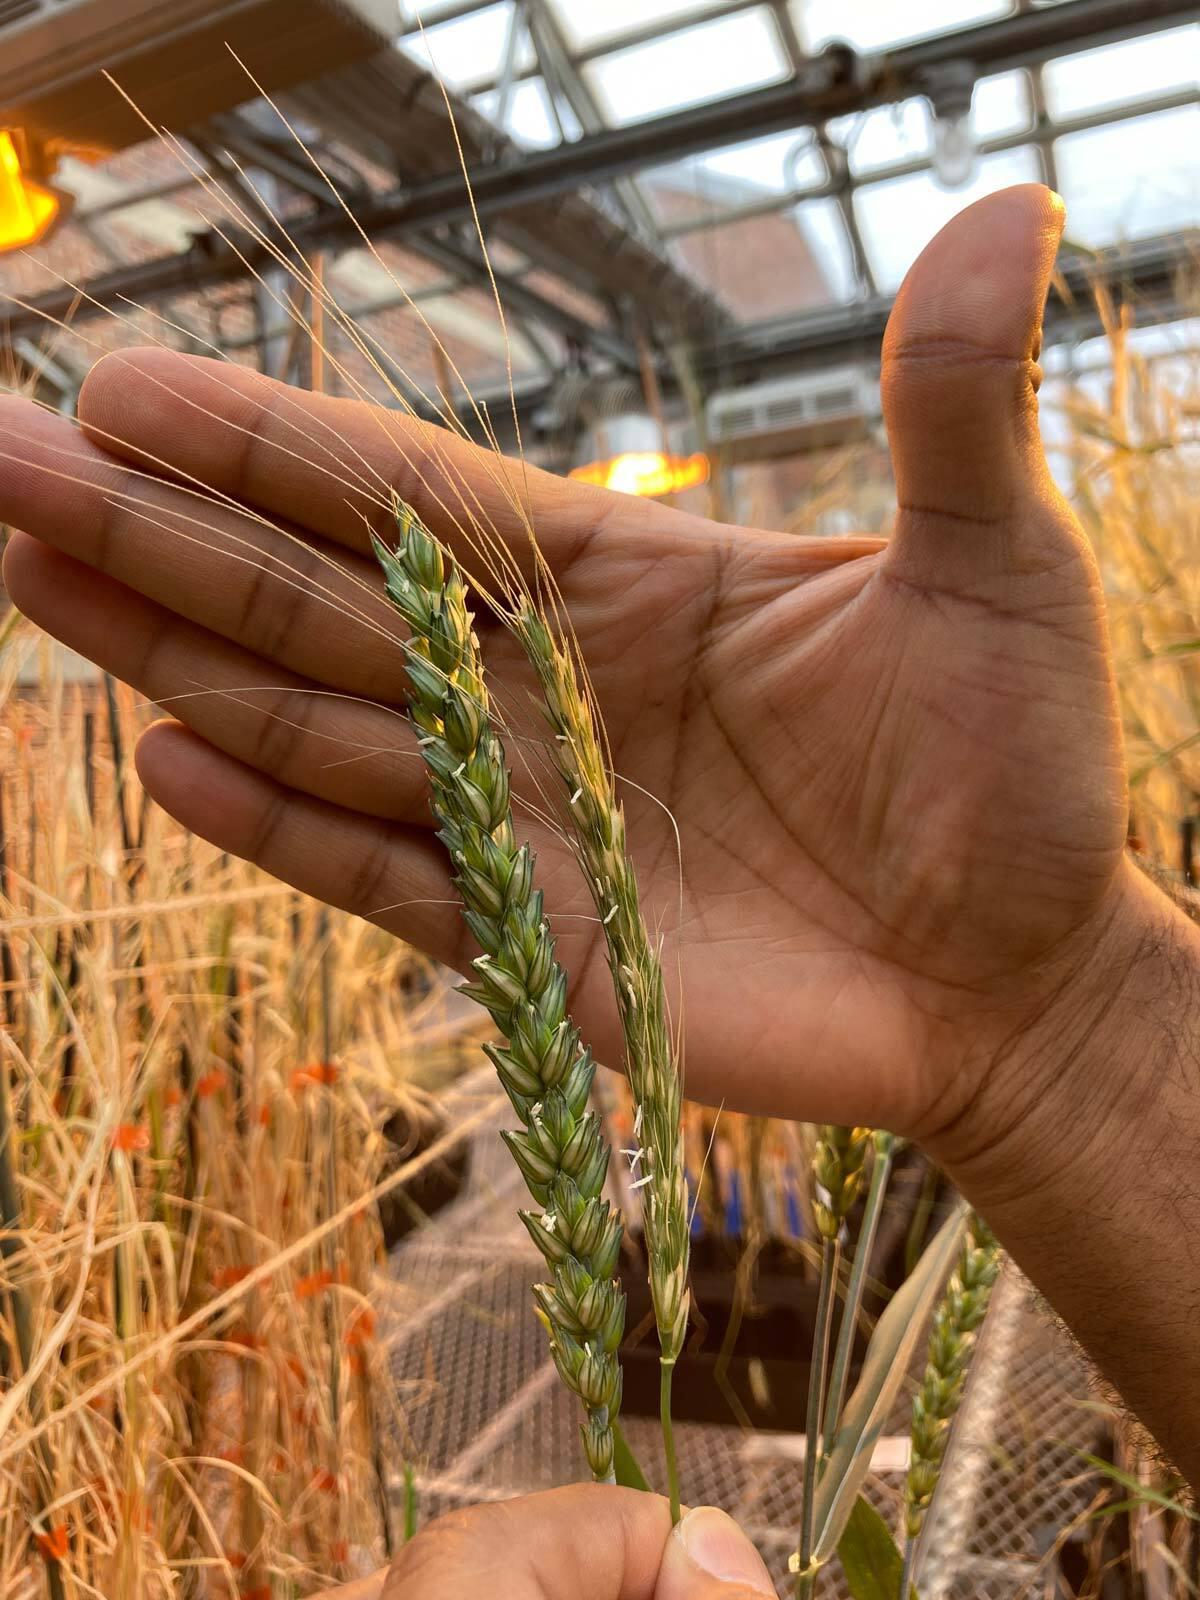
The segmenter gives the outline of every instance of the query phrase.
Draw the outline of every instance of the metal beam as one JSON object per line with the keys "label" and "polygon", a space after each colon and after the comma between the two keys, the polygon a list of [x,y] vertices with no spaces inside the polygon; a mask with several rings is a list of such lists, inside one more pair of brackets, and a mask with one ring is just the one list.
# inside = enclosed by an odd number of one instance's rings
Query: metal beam
{"label": "metal beam", "polygon": [[[723,0],[723,3],[702,3],[686,11],[675,13],[668,17],[656,17],[569,53],[571,62],[576,69],[626,50],[665,39],[696,26],[725,19],[746,11],[761,9],[764,0]],[[805,58],[795,34],[796,52],[792,54],[783,31],[783,23],[779,22],[780,41],[789,55],[790,63],[796,71]],[[471,93],[485,93],[495,86],[495,78],[489,78],[470,88]],[[776,13],[778,22],[780,7],[786,12],[787,0],[765,0]],[[526,78],[536,75],[536,66],[526,66],[517,77]]]}
{"label": "metal beam", "polygon": [[[545,0],[526,0],[529,7],[530,37],[547,89],[553,97],[560,93],[569,106],[585,136],[603,131],[606,122],[591,87],[579,72],[556,14]],[[612,193],[636,237],[639,233],[652,241],[658,238],[655,215],[634,178],[628,177],[613,184]]]}
{"label": "metal beam", "polygon": [[[893,302],[888,296],[876,296],[865,302],[748,327],[712,345],[695,348],[692,359],[700,377],[714,383],[755,381],[783,368],[877,359]],[[1196,233],[1146,241],[1094,256],[1071,255],[1060,258],[1043,317],[1046,344],[1103,332],[1094,292],[1098,282],[1145,305],[1159,308],[1174,304],[1178,276],[1194,257],[1200,238]]]}
{"label": "metal beam", "polygon": [[[833,169],[831,179],[801,188],[783,190],[747,202],[664,225],[661,230],[664,241],[672,241],[687,234],[736,223],[785,210],[809,200],[844,197],[879,184],[933,170],[932,156],[914,156],[880,166],[857,175]],[[1040,147],[1047,167],[1046,183],[1057,189],[1050,157],[1054,141],[1069,135],[1177,109],[1200,105],[1200,93],[1190,87],[1119,106],[1112,106],[1052,123],[1043,116],[1030,128],[980,141],[977,149],[980,157],[1030,146]],[[827,165],[834,169],[827,143],[821,146]]]}
{"label": "metal beam", "polygon": [[[932,156],[916,156],[893,162],[855,176],[847,168],[835,170],[828,143],[822,143],[822,153],[832,173],[828,181],[803,188],[792,189],[662,226],[662,239],[669,241],[699,231],[745,221],[795,206],[808,200],[846,197],[875,185],[933,170]],[[1041,147],[1044,159],[1050,155],[1055,140],[1072,134],[1110,126],[1149,115],[1200,104],[1200,93],[1190,87],[1118,106],[1104,108],[1052,123],[1040,114],[1033,127],[978,142],[978,153],[983,156],[1029,146]],[[1046,182],[1057,188],[1051,162],[1046,160]]]}
{"label": "metal beam", "polygon": [[[696,376],[707,389],[754,382],[801,368],[877,361],[893,300],[883,295],[851,304],[749,326],[689,348],[689,361]],[[1200,245],[1200,233],[1147,240],[1115,251],[1061,257],[1044,316],[1045,345],[1096,336],[1104,332],[1094,292],[1098,282],[1150,312],[1157,321],[1189,314],[1176,298],[1180,277],[1188,270]],[[523,417],[537,414],[550,397],[550,388],[524,384],[516,394]],[[509,398],[497,392],[475,397],[496,415]],[[673,373],[664,366],[659,378],[667,394],[678,391]]]}
{"label": "metal beam", "polygon": [[506,308],[558,332],[578,345],[592,348],[607,356],[618,366],[630,371],[637,371],[638,361],[634,347],[613,330],[599,327],[532,290],[517,277],[489,268],[480,257],[442,241],[421,237],[410,241],[410,247],[427,259],[454,272],[474,286],[490,290],[493,281]]}
{"label": "metal beam", "polygon": [[[392,310],[418,304],[425,300],[443,298],[462,287],[462,279],[457,274],[429,285],[419,286],[410,291],[397,291],[352,305],[338,304],[339,314],[356,322]],[[227,352],[250,348],[262,339],[286,338],[295,323],[281,316],[279,321],[270,321],[262,331],[222,341],[222,349]]]}
{"label": "metal beam", "polygon": [[[788,81],[629,126],[604,131],[547,151],[522,153],[520,160],[479,168],[468,187],[459,170],[380,196],[361,196],[357,206],[358,221],[376,240],[478,216],[489,216],[689,155],[919,94],[930,70],[949,61],[968,60],[980,76],[1040,62],[1068,50],[1124,39],[1192,19],[1195,0],[1087,0],[1066,0],[1065,4],[921,41],[866,61],[845,50],[826,51]],[[105,272],[83,288],[103,308],[125,297],[144,303],[186,290],[195,292],[242,277],[245,269],[236,252],[213,234],[204,234],[186,252]],[[330,205],[295,223],[291,231],[296,246],[306,253],[338,246],[353,228],[342,208]],[[39,327],[38,311],[54,317],[92,312],[71,289],[39,296],[30,312],[13,308],[7,320],[11,338]],[[255,240],[239,236],[234,242],[253,264],[262,265],[263,249]]]}

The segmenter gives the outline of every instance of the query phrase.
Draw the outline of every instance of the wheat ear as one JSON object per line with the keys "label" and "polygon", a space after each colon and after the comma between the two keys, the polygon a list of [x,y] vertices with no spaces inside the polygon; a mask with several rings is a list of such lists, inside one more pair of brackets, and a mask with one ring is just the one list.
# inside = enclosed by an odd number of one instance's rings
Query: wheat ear
{"label": "wheat ear", "polygon": [[976,1214],[972,1215],[959,1260],[934,1317],[923,1380],[913,1399],[910,1466],[905,1484],[904,1501],[906,1545],[905,1580],[900,1594],[907,1595],[913,1573],[916,1545],[943,1466],[953,1421],[962,1399],[966,1375],[977,1332],[984,1319],[999,1267],[999,1246],[993,1234]]}
{"label": "wheat ear", "polygon": [[510,773],[491,719],[482,661],[461,575],[446,551],[405,505],[396,504],[396,552],[375,541],[389,599],[412,631],[406,651],[411,716],[430,777],[439,833],[454,865],[466,923],[485,953],[475,960],[476,981],[463,989],[486,1008],[507,1041],[507,1048],[485,1046],[524,1129],[502,1135],[541,1211],[519,1212],[553,1277],[533,1289],[559,1374],[585,1406],[584,1449],[596,1480],[614,1481],[614,1423],[619,1410],[622,1382],[617,1352],[624,1330],[625,1298],[613,1276],[622,1242],[622,1218],[601,1198],[610,1156],[596,1112],[586,1109],[596,1068],[566,1010],[567,977],[557,962],[528,846],[515,841],[510,802]]}
{"label": "wheat ear", "polygon": [[624,1040],[627,1073],[636,1103],[637,1183],[644,1196],[642,1207],[651,1294],[660,1345],[662,1422],[673,1516],[679,1520],[679,1487],[670,1414],[671,1376],[682,1351],[687,1329],[690,1219],[681,1122],[681,1077],[669,1025],[660,955],[641,914],[636,874],[627,854],[624,816],[603,751],[594,705],[581,685],[573,652],[526,596],[511,615],[512,627],[537,676],[552,731],[551,754],[566,788],[577,852],[603,929]]}

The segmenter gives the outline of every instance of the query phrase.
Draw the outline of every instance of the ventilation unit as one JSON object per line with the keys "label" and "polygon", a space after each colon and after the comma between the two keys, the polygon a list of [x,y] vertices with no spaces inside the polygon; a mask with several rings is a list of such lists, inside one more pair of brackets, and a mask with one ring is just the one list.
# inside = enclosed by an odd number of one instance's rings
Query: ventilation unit
{"label": "ventilation unit", "polygon": [[22,129],[32,142],[43,145],[67,145],[111,151],[140,142],[148,136],[146,126],[103,74],[108,72],[150,119],[179,132],[255,96],[253,87],[231,49],[269,92],[278,90],[390,47],[397,26],[396,0],[0,0],[0,126]]}
{"label": "ventilation unit", "polygon": [[878,387],[857,368],[845,367],[805,373],[742,388],[713,393],[707,404],[707,429],[712,454],[733,462],[789,455],[810,449],[825,448],[867,436],[879,414]]}

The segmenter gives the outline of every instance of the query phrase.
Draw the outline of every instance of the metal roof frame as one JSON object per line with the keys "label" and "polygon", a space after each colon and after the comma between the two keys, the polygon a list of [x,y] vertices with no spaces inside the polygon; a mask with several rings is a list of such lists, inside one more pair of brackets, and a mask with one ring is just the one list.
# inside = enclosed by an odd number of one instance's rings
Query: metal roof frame
{"label": "metal roof frame", "polygon": [[[364,185],[351,196],[357,223],[375,240],[393,239],[449,268],[448,285],[478,286],[486,269],[465,237],[455,240],[455,229],[480,217],[514,229],[541,204],[568,205],[581,189],[610,189],[626,223],[652,250],[688,232],[775,212],[811,198],[834,198],[841,207],[864,291],[857,304],[799,318],[781,342],[792,358],[829,349],[829,329],[843,329],[833,342],[874,338],[884,300],[876,294],[854,217],[853,194],[863,187],[929,169],[923,157],[854,176],[844,162],[824,183],[667,224],[657,224],[634,178],[641,171],[768,134],[809,126],[824,140],[829,119],[927,92],[931,75],[949,63],[968,63],[976,78],[1022,66],[1032,74],[1034,128],[981,142],[982,153],[1035,144],[1053,180],[1053,140],[1068,133],[1194,102],[1196,95],[1184,91],[1053,123],[1045,115],[1039,67],[1057,55],[1127,39],[1193,19],[1194,7],[1179,0],[1074,0],[1035,12],[1027,6],[1003,19],[918,40],[877,56],[860,56],[842,46],[805,58],[785,0],[735,0],[696,8],[574,53],[544,0],[516,0],[500,91],[539,69],[586,129],[582,138],[545,150],[515,152],[498,134],[497,159],[474,166],[469,193],[461,171],[433,172],[381,194]],[[580,68],[589,59],[741,10],[764,3],[773,13],[793,71],[786,81],[621,127],[606,127]],[[189,251],[106,270],[77,290],[64,287],[0,314],[0,329],[12,339],[37,336],[47,318],[82,317],[125,300],[148,304],[246,278],[245,258],[257,269],[270,268],[269,255],[249,233],[227,227],[228,244],[214,232],[200,234]],[[273,139],[241,113],[232,113],[211,130],[240,160],[306,194],[311,209],[288,226],[297,249],[307,254],[357,242],[355,221],[328,197],[320,176],[282,139]],[[614,326],[597,328],[522,283],[520,273],[505,273],[503,288],[516,316],[531,328],[540,324],[626,370],[637,371],[637,350],[619,326],[623,308],[612,306]],[[711,345],[736,363],[756,361],[763,331],[723,322]],[[159,184],[80,214],[85,223],[147,198],[166,197],[176,186]],[[548,250],[542,267],[561,278],[577,277],[585,268]],[[437,24],[480,11],[496,0],[463,0],[437,17]],[[517,72],[518,27],[528,27],[536,64]],[[526,225],[520,247],[535,255],[543,241]],[[363,316],[397,302],[386,300],[352,309]],[[487,124],[463,106],[474,133]],[[1170,253],[1169,241],[1156,241],[1159,258]],[[410,62],[415,78],[432,81]]]}

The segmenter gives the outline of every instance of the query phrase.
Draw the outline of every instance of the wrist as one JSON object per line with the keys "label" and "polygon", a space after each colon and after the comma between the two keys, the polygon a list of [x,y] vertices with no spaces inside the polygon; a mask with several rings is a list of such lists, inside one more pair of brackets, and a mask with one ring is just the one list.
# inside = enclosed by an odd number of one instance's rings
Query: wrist
{"label": "wrist", "polygon": [[1061,1190],[1072,1169],[1079,1168],[1093,1193],[1108,1150],[1125,1138],[1131,1117],[1143,1123],[1162,1099],[1164,1051],[1191,1050],[1200,1017],[1200,931],[1168,897],[1127,860],[1094,915],[1040,969],[1024,978],[1019,989],[997,1001],[966,1051],[958,1078],[962,1103],[943,1123],[920,1136],[925,1147],[984,1214],[1049,1184]]}
{"label": "wrist", "polygon": [[1081,944],[1044,975],[1034,1003],[999,1038],[970,1107],[928,1145],[1023,1270],[1037,1284],[1105,1375],[1193,1485],[1200,1485],[1200,1348],[1193,1334],[1200,1303],[1200,1269],[1190,1242],[1200,1235],[1200,1190],[1194,1181],[1200,1145],[1200,930],[1154,885],[1126,864],[1108,904]]}

